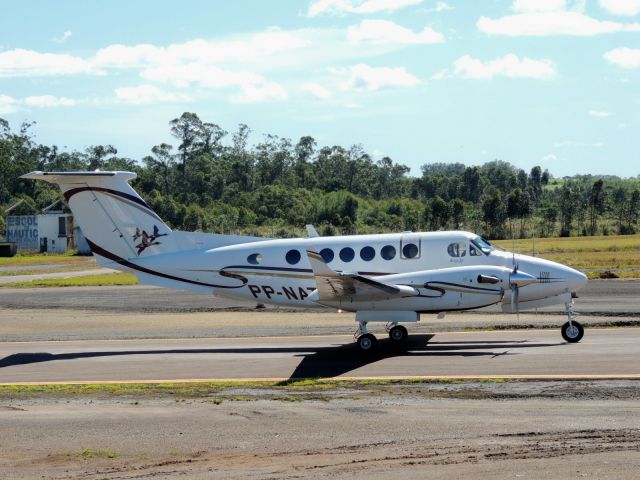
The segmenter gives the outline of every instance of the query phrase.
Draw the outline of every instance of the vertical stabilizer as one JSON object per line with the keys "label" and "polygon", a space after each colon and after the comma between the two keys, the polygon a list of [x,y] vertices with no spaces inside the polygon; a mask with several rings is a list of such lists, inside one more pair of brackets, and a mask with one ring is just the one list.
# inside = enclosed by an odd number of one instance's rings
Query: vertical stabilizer
{"label": "vertical stabilizer", "polygon": [[22,176],[21,178],[41,180],[59,185],[75,218],[94,253],[110,260],[125,259],[135,259],[156,254],[173,252],[178,250],[175,237],[172,232],[127,182],[137,176],[134,172],[96,172],[33,172]]}

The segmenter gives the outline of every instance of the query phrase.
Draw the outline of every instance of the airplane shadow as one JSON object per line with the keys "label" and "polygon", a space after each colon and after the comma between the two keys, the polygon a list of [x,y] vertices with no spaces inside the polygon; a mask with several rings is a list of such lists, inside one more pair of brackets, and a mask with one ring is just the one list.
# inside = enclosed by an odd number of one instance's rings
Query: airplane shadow
{"label": "airplane shadow", "polygon": [[[395,357],[426,357],[430,356],[455,357],[483,357],[494,358],[500,356],[518,354],[511,349],[554,347],[565,343],[531,343],[525,341],[429,342],[435,335],[427,334],[415,334],[410,336],[406,343],[400,346],[394,344],[388,339],[379,339],[376,352],[366,353],[361,352],[354,343],[324,347],[277,347],[184,349],[75,352],[53,354],[45,352],[17,353],[0,359],[0,368],[63,360],[134,355],[193,354],[240,354],[291,353],[302,359],[290,376],[290,380],[313,378],[327,378],[342,375],[367,365]],[[494,351],[495,346],[503,350],[499,352]]]}

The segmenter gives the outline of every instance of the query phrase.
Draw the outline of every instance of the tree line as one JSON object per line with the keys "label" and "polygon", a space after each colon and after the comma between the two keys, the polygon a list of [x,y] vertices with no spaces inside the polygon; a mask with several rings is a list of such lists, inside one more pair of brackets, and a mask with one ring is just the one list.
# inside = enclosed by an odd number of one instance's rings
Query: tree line
{"label": "tree line", "polygon": [[[15,132],[6,120],[0,119],[0,207],[4,209],[20,200],[25,200],[12,214],[29,213],[32,208],[43,208],[60,198],[59,190],[50,184],[20,180],[19,176],[32,170],[55,171],[86,170],[129,170],[138,174],[132,185],[171,227],[184,230],[278,236],[300,235],[305,224],[313,223],[322,235],[418,230],[463,229],[474,231],[493,239],[514,237],[631,234],[637,232],[640,213],[640,179],[585,175],[558,178],[537,166],[527,172],[499,159],[477,166],[467,166],[461,163],[429,163],[422,166],[420,177],[410,176],[410,169],[386,156],[376,161],[360,146],[319,146],[312,136],[303,136],[297,141],[266,134],[261,142],[250,144],[251,129],[242,123],[231,133],[214,123],[204,122],[194,113],[186,112],[168,124],[176,145],[162,143],[151,148],[150,155],[138,160],[119,156],[113,145],[92,145],[83,151],[62,151],[55,145],[43,145],[34,140],[32,123],[23,123]],[[0,220],[0,231],[5,230],[3,216]]]}

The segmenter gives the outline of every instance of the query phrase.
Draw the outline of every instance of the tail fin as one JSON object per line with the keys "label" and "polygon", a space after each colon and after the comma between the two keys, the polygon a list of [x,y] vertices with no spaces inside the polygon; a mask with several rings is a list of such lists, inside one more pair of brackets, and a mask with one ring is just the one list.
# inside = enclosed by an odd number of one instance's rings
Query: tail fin
{"label": "tail fin", "polygon": [[135,173],[118,171],[112,172],[42,172],[36,171],[22,176],[21,178],[41,180],[57,184],[61,189],[77,222],[95,254],[113,260],[117,257],[121,259],[135,259],[149,254],[168,253],[178,250],[175,237],[171,231],[127,182],[136,177]]}

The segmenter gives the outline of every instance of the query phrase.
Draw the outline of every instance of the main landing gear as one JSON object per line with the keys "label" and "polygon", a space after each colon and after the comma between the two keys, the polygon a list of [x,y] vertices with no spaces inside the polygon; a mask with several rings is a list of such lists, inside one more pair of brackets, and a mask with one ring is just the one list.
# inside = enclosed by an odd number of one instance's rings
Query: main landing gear
{"label": "main landing gear", "polygon": [[575,320],[575,315],[572,303],[567,303],[566,305],[568,320],[561,328],[561,334],[564,340],[570,343],[575,343],[579,342],[582,338],[584,334],[584,329],[582,325]]}
{"label": "main landing gear", "polygon": [[[377,340],[375,336],[367,331],[367,322],[359,322],[358,330],[355,332],[354,337],[359,349],[364,352],[370,352],[375,350],[377,346]],[[387,330],[390,340],[395,344],[402,344],[408,339],[408,331],[405,327],[396,323],[391,323],[387,325]]]}

